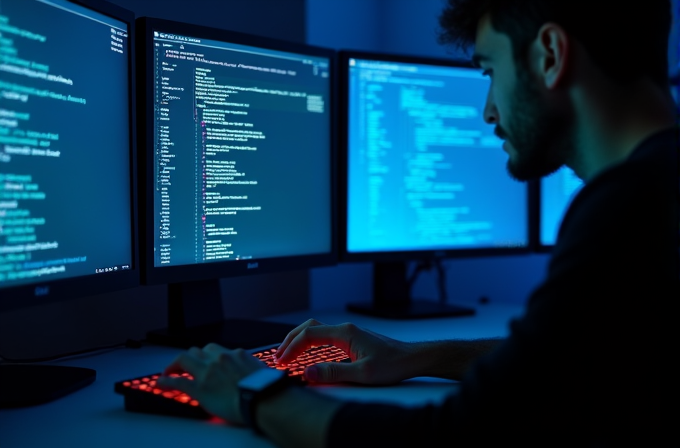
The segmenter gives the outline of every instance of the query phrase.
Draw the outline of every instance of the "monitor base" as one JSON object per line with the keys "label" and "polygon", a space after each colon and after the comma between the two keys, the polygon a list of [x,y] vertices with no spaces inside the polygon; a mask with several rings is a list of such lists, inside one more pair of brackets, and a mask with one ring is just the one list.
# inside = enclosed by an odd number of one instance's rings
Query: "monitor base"
{"label": "monitor base", "polygon": [[147,333],[147,341],[156,344],[182,348],[203,347],[209,343],[213,342],[230,349],[242,348],[249,349],[279,344],[296,325],[282,323],[243,319],[228,319],[220,322],[201,325],[174,331],[167,329],[160,329]]}
{"label": "monitor base", "polygon": [[56,365],[28,364],[0,364],[0,408],[14,408],[37,405],[55,400],[74,392],[94,382],[96,378],[96,370],[87,368]]}
{"label": "monitor base", "polygon": [[432,301],[412,300],[406,303],[390,304],[377,304],[373,302],[359,303],[348,303],[346,309],[351,312],[376,317],[391,319],[419,319],[424,318],[447,317],[470,316],[475,314],[475,309],[456,305],[444,304]]}

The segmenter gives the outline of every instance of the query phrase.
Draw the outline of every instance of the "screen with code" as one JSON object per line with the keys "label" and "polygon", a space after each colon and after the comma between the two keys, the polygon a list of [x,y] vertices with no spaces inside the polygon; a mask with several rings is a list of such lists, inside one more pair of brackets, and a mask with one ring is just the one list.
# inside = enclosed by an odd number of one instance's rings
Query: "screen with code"
{"label": "screen with code", "polygon": [[330,119],[331,76],[330,59],[186,35],[171,34],[162,29],[153,29],[154,175],[154,266],[159,267],[327,253],[332,249]]}
{"label": "screen with code", "polygon": [[0,288],[51,280],[109,273],[132,269],[132,208],[128,27],[126,23],[63,0],[1,0],[0,5]]}
{"label": "screen with code", "polygon": [[484,122],[482,114],[490,81],[472,67],[430,64],[400,60],[376,60],[351,57],[347,58],[348,108],[347,236],[346,249],[349,253],[388,252],[527,247],[528,243],[528,211],[527,186],[510,178],[506,169],[507,156],[501,149],[502,141],[494,135],[492,126]]}

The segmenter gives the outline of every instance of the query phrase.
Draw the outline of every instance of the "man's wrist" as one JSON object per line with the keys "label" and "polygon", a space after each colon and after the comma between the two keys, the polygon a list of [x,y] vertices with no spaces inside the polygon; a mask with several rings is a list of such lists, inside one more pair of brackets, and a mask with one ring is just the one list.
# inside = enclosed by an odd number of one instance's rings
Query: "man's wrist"
{"label": "man's wrist", "polygon": [[284,390],[294,384],[294,380],[289,377],[287,372],[275,369],[266,368],[255,372],[244,378],[238,383],[240,408],[243,421],[245,425],[251,427],[258,435],[263,433],[257,422],[257,417],[256,410],[259,403],[266,398]]}
{"label": "man's wrist", "polygon": [[345,402],[316,391],[314,386],[304,386],[304,383],[300,383],[300,387],[290,387],[262,399],[256,408],[256,419],[259,426],[267,436],[279,446],[313,447],[324,446],[329,425],[337,411],[343,406]]}

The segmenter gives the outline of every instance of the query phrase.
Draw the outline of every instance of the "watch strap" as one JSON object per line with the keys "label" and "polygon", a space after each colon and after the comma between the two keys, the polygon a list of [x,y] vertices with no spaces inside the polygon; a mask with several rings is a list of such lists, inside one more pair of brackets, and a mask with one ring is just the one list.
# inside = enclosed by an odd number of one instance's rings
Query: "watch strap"
{"label": "watch strap", "polygon": [[[239,384],[239,397],[240,409],[242,417],[246,426],[251,427],[255,433],[262,435],[263,433],[256,420],[256,410],[259,401],[276,393],[294,384],[294,382],[287,372],[282,370],[271,369],[279,374],[275,377],[258,389],[243,385],[248,380],[250,376],[243,379]],[[250,375],[258,374],[256,372]]]}

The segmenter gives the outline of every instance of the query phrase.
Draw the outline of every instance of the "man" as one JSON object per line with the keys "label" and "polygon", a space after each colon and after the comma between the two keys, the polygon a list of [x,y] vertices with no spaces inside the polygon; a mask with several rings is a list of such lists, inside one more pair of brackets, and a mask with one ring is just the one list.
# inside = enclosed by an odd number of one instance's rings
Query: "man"
{"label": "man", "polygon": [[460,391],[442,404],[413,409],[394,405],[341,402],[302,388],[283,388],[260,399],[249,417],[240,409],[237,382],[263,367],[248,354],[211,345],[183,353],[166,370],[187,370],[197,378],[193,381],[165,377],[163,384],[195,395],[207,410],[237,424],[249,421],[281,446],[301,447],[382,446],[678,446],[677,424],[678,380],[675,308],[680,297],[678,193],[678,130],[668,83],[667,44],[670,22],[670,1],[648,0],[641,6],[627,1],[610,7],[573,0],[450,0],[440,18],[442,43],[474,47],[473,59],[492,80],[483,116],[503,140],[510,174],[521,181],[545,176],[566,164],[586,182],[563,220],[546,279],[530,296],[524,315],[512,323],[506,340],[405,343],[346,324],[331,327],[312,320],[297,327],[281,345],[279,363],[289,362],[310,345],[332,343],[346,350],[353,363],[315,366],[305,372],[309,381],[389,384],[420,375],[462,379]]}

